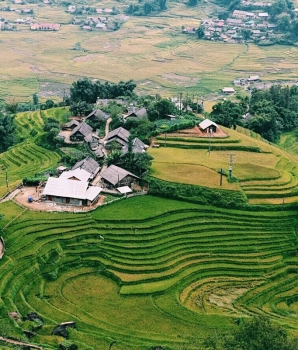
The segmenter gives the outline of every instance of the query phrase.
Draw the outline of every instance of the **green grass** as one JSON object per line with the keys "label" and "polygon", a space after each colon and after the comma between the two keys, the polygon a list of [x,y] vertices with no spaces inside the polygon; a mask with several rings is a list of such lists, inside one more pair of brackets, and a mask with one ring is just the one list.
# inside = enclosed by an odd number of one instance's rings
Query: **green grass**
{"label": "green grass", "polygon": [[0,212],[4,214],[6,251],[1,263],[0,276],[1,298],[0,317],[4,318],[8,311],[16,310],[23,316],[30,311],[36,311],[45,319],[45,325],[34,340],[47,346],[57,344],[59,340],[49,333],[58,322],[74,320],[78,329],[70,332],[70,339],[80,345],[80,349],[95,349],[106,346],[116,340],[116,349],[147,349],[151,346],[163,345],[175,350],[184,347],[193,350],[192,342],[194,338],[199,342],[210,332],[233,328],[234,318],[250,316],[255,313],[264,314],[297,330],[296,318],[298,310],[294,295],[298,285],[294,272],[298,270],[296,229],[298,216],[296,211],[246,211],[222,209],[148,196],[127,199],[101,208],[88,214],[67,214],[24,211],[12,203],[0,204]]}

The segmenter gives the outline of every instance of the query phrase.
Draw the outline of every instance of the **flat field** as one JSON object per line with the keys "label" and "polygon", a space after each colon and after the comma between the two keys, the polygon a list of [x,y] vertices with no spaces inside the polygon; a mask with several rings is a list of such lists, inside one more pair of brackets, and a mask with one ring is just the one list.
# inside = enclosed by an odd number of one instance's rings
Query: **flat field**
{"label": "flat field", "polygon": [[[7,312],[16,311],[23,317],[30,311],[36,311],[46,322],[31,341],[43,344],[44,349],[58,345],[63,339],[50,334],[58,322],[75,321],[78,329],[69,331],[71,341],[75,342],[81,350],[104,349],[114,343],[113,348],[117,350],[146,350],[154,346],[169,347],[174,350],[183,349],[196,349],[206,335],[234,328],[236,319],[256,314],[265,314],[277,322],[288,326],[293,333],[297,332],[298,304],[294,296],[297,289],[296,223],[297,211],[245,211],[222,209],[148,196],[124,200],[110,206],[103,207],[89,214],[42,213],[24,210],[12,203],[0,205],[0,212],[4,214],[5,226],[3,235],[6,245],[6,253],[1,261],[0,278],[0,323],[7,319]],[[34,325],[27,321],[18,321],[18,331]]]}
{"label": "flat field", "polygon": [[[295,81],[298,73],[297,56],[297,48],[284,46],[260,47],[255,45],[229,44],[198,40],[193,36],[182,34],[182,26],[198,27],[201,18],[205,18],[214,8],[208,2],[198,8],[190,8],[181,3],[169,3],[169,10],[155,17],[130,17],[117,32],[84,31],[71,23],[72,15],[65,13],[66,7],[49,6],[39,7],[34,4],[34,22],[58,22],[63,24],[58,32],[46,32],[30,31],[29,26],[18,26],[18,31],[1,31],[0,58],[1,72],[0,97],[8,99],[14,97],[23,100],[30,98],[34,92],[38,92],[42,98],[61,96],[63,92],[72,82],[84,76],[116,82],[123,80],[134,79],[138,84],[138,93],[173,95],[181,92],[199,96],[217,93],[224,86],[229,86],[234,78],[245,75],[259,74],[263,81]],[[117,2],[99,2],[97,7],[111,7],[115,5],[123,14],[126,4]],[[13,20],[17,18],[19,14],[1,11],[1,16]],[[82,50],[73,50],[75,43],[80,43]]]}

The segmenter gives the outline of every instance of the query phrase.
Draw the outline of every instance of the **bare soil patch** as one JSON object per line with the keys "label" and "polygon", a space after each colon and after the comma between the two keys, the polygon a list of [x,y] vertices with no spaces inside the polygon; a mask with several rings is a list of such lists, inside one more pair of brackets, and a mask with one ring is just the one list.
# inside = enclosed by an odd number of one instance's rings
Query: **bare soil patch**
{"label": "bare soil patch", "polygon": [[[168,137],[189,137],[196,138],[194,137],[201,138],[208,138],[210,135],[208,133],[204,132],[197,126],[193,127],[195,128],[189,129],[183,129],[178,131],[174,133],[167,133]],[[224,138],[228,136],[226,133],[221,130],[222,129],[217,128],[217,131],[212,134],[212,137],[219,138]]]}
{"label": "bare soil patch", "polygon": [[[63,212],[67,211],[68,212],[85,212],[94,209],[104,203],[105,196],[100,196],[99,201],[95,205],[91,206],[72,206],[68,204],[66,205],[60,205],[50,201],[41,200],[43,189],[34,187],[23,187],[20,192],[16,195],[14,199],[18,203],[22,206],[33,210],[53,212],[54,211]],[[33,197],[33,202],[29,203],[28,198]]]}

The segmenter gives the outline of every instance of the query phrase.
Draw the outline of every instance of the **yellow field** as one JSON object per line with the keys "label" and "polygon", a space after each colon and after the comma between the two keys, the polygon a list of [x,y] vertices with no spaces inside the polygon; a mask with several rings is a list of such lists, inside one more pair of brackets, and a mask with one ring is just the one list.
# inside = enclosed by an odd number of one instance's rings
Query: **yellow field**
{"label": "yellow field", "polygon": [[[194,36],[189,36],[182,34],[181,26],[198,26],[201,18],[205,17],[209,10],[208,2],[197,9],[192,9],[182,4],[170,3],[168,11],[155,17],[131,17],[117,32],[86,32],[71,24],[72,15],[66,13],[63,7],[39,7],[32,5],[35,12],[35,22],[58,22],[63,23],[59,32],[31,32],[28,26],[18,26],[19,31],[9,32],[1,32],[0,53],[1,74],[0,97],[8,98],[12,96],[24,99],[40,91],[42,82],[52,82],[69,84],[83,76],[117,82],[121,80],[134,79],[138,84],[138,92],[155,94],[170,95],[183,92],[198,96],[202,96],[212,92],[219,92],[223,86],[231,85],[232,80],[240,75],[258,74],[265,80],[295,80],[298,72],[297,48],[284,46],[260,47],[250,44],[249,45],[217,43],[197,40]],[[112,1],[97,4],[98,7],[110,7],[114,5],[122,12],[124,5]],[[19,16],[15,13],[0,11],[2,17],[14,20]],[[78,41],[84,50],[78,51],[71,49]]]}

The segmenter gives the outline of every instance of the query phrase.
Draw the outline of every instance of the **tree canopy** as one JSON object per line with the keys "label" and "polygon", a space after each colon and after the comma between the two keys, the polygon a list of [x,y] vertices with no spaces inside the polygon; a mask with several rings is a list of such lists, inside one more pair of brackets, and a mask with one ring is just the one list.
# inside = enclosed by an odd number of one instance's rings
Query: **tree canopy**
{"label": "tree canopy", "polygon": [[132,96],[133,91],[136,87],[136,83],[132,80],[127,81],[125,82],[121,81],[117,84],[108,82],[102,83],[99,81],[93,82],[87,78],[83,78],[73,83],[70,89],[70,98],[72,102],[77,103],[80,101],[84,101],[88,104],[92,104],[96,102],[97,98],[104,99],[113,99],[122,96]]}
{"label": "tree canopy", "polygon": [[9,112],[9,110],[5,104],[1,104],[0,109],[0,138],[1,142],[0,143],[0,152],[2,152],[6,151],[9,147],[13,145],[15,141],[14,130],[15,132],[15,125],[14,121],[15,115]]}

